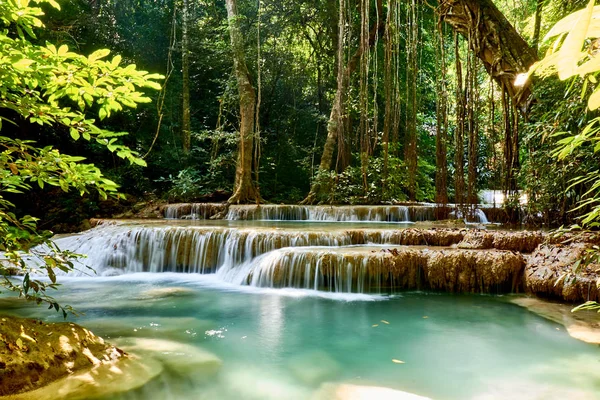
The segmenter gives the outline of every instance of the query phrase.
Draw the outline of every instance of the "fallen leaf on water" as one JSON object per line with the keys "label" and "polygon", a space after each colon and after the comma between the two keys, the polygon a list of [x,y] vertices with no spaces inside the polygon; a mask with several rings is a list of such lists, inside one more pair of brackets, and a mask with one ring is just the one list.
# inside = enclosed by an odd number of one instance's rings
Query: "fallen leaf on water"
{"label": "fallen leaf on water", "polygon": [[423,319],[428,319],[428,316],[423,316]]}
{"label": "fallen leaf on water", "polygon": [[398,364],[403,364],[406,362],[396,359],[392,359],[392,362]]}
{"label": "fallen leaf on water", "polygon": [[376,324],[373,324],[372,327],[377,327],[380,325]]}
{"label": "fallen leaf on water", "polygon": [[390,323],[389,322],[385,320],[381,320],[382,323],[387,324],[389,325]]}

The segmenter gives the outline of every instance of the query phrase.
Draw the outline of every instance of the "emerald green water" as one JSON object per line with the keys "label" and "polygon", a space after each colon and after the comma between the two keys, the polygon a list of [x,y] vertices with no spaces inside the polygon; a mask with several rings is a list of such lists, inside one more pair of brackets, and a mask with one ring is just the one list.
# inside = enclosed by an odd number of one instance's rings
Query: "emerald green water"
{"label": "emerald green water", "polygon": [[[176,373],[168,368],[161,376],[142,387],[118,397],[125,399],[311,399],[325,381],[387,387],[437,399],[600,399],[600,348],[570,338],[562,327],[507,302],[504,297],[411,293],[388,297],[346,294],[330,294],[290,289],[270,290],[230,286],[217,282],[212,275],[164,274],[134,274],[108,278],[65,278],[57,299],[64,304],[71,304],[86,314],[75,321],[116,344],[127,343],[127,337],[155,338],[189,344],[213,353],[224,362],[218,373],[209,379],[198,372]],[[62,320],[59,316],[39,307],[26,306],[21,309],[10,300],[12,313],[55,321]],[[159,290],[178,288],[169,295]]]}

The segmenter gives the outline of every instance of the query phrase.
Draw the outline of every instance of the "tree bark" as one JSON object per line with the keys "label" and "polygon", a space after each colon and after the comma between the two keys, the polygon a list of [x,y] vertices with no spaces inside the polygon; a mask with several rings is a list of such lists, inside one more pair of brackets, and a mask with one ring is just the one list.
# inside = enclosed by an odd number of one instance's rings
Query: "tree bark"
{"label": "tree bark", "polygon": [[441,21],[434,30],[434,36],[437,37],[436,46],[437,50],[436,55],[439,72],[436,81],[437,102],[436,103],[436,164],[435,187],[436,190],[435,201],[437,205],[436,214],[438,220],[446,219],[448,217],[447,206],[448,201],[447,186],[447,177],[448,173],[447,164],[447,149],[448,121],[447,98],[448,94],[446,78],[447,72],[444,34]]}
{"label": "tree bark", "polygon": [[519,34],[506,18],[497,8],[491,0],[441,0],[438,10],[443,21],[449,24],[456,31],[465,37],[469,38],[469,32],[473,32],[473,39],[470,43],[470,48],[483,63],[487,71],[493,78],[508,94],[516,105],[523,109],[527,107],[530,95],[529,84],[522,87],[515,87],[514,82],[517,74],[526,72],[537,59],[537,53]]}
{"label": "tree bark", "polygon": [[532,46],[536,53],[537,54],[538,49],[540,32],[541,28],[542,14],[544,0],[537,0],[535,16],[534,27],[534,31],[532,39]]}
{"label": "tree bark", "polygon": [[190,93],[189,62],[189,42],[188,29],[189,7],[188,0],[183,0],[182,9],[182,75],[182,145],[184,154],[189,154],[191,146],[191,128],[190,105]]}
{"label": "tree bark", "polygon": [[417,95],[418,53],[417,49],[419,37],[419,21],[417,18],[417,9],[416,0],[411,0],[410,6],[407,11],[407,95],[407,115],[405,143],[405,160],[408,172],[408,197],[410,201],[415,201],[416,197],[417,163],[418,163],[417,144]]}
{"label": "tree bark", "polygon": [[455,203],[460,206],[464,205],[464,193],[465,189],[464,176],[464,142],[465,120],[465,100],[463,87],[462,66],[460,55],[460,43],[458,34],[455,32],[455,52],[456,74],[456,117],[455,140]]}
{"label": "tree bark", "polygon": [[[341,134],[343,127],[343,120],[342,116],[343,100],[350,76],[356,70],[362,54],[362,47],[360,46],[349,61],[345,68],[343,60],[344,56],[344,1],[340,0],[339,5],[338,39],[337,58],[337,87],[333,103],[327,128],[327,136],[322,155],[318,171],[311,185],[311,188],[307,196],[300,204],[313,204],[319,200],[318,198],[323,189],[324,177],[331,169],[335,147]],[[369,45],[372,46],[378,31],[383,25],[381,15],[378,17],[379,25],[375,25],[371,30],[369,36]],[[382,14],[382,0],[377,0],[378,13]]]}
{"label": "tree bark", "polygon": [[232,196],[228,200],[227,204],[242,203],[251,201],[260,202],[260,196],[252,177],[253,145],[254,140],[256,93],[251,81],[245,58],[244,43],[239,24],[236,0],[226,0],[231,43],[233,52],[234,71],[237,79],[240,102],[240,138],[238,146],[238,151],[235,182]]}

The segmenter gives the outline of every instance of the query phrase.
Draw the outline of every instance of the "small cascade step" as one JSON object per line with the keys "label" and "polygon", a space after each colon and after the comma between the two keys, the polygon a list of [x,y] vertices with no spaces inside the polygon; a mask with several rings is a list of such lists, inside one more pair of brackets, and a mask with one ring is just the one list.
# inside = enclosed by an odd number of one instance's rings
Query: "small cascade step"
{"label": "small cascade step", "polygon": [[[436,208],[434,204],[373,206],[358,205],[354,206],[322,206],[280,205],[266,204],[264,205],[231,205],[228,209],[225,219],[233,221],[238,220],[311,221],[346,222],[403,222],[436,221]],[[224,204],[210,203],[181,203],[165,205],[163,212],[166,219],[210,219],[225,210]],[[490,223],[486,213],[491,211],[477,208],[467,215],[467,221],[484,224]],[[462,212],[456,213],[455,206],[450,205],[451,215],[462,217]],[[491,212],[496,216],[498,213]]]}
{"label": "small cascade step", "polygon": [[453,292],[502,293],[514,292],[520,288],[522,272],[525,265],[523,257],[517,253],[496,250],[490,251],[464,250],[458,249],[397,246],[360,246],[334,249],[321,247],[287,248],[279,249],[258,257],[251,262],[234,268],[222,268],[217,272],[217,276],[228,282],[259,287],[278,288],[296,288],[348,293],[368,293],[406,289],[429,289]]}

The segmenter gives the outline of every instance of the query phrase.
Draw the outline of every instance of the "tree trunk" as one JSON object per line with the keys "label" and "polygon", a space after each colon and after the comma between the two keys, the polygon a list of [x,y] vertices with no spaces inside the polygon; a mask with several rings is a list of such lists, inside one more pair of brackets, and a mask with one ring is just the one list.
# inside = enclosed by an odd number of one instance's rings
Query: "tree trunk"
{"label": "tree trunk", "polygon": [[238,149],[235,183],[233,193],[227,204],[242,203],[251,201],[260,202],[260,196],[252,177],[253,145],[254,138],[256,93],[251,81],[245,59],[244,42],[239,25],[236,0],[226,0],[231,42],[233,53],[234,70],[236,75],[240,100],[240,138]]}
{"label": "tree trunk", "polygon": [[542,14],[544,0],[537,0],[535,16],[534,29],[532,40],[532,47],[537,53],[538,49],[540,32],[541,28]]}
{"label": "tree trunk", "polygon": [[[479,139],[477,121],[478,101],[478,91],[477,89],[478,83],[477,79],[478,73],[475,56],[472,53],[468,55],[467,76],[466,80],[467,84],[468,101],[467,105],[468,139],[468,170],[467,175],[468,179],[467,190],[467,202],[472,206],[478,204],[477,189],[477,174],[478,152],[478,141]],[[473,207],[470,208],[472,212]]]}
{"label": "tree trunk", "polygon": [[[327,136],[322,155],[318,171],[313,180],[309,194],[300,204],[314,204],[323,190],[323,185],[327,179],[324,175],[327,175],[331,169],[335,147],[343,129],[343,120],[342,116],[343,100],[350,76],[356,69],[362,54],[362,47],[360,46],[349,61],[344,70],[344,49],[344,28],[345,24],[344,13],[344,0],[339,0],[339,6],[337,64],[337,87],[333,103],[327,128]],[[373,46],[377,32],[382,26],[382,19],[378,17],[379,25],[376,25],[371,29],[369,37],[369,45]],[[378,13],[381,14],[382,10],[382,0],[377,0]]]}
{"label": "tree trunk", "polygon": [[190,105],[190,89],[189,66],[189,42],[188,29],[189,7],[188,0],[183,0],[182,25],[182,87],[182,145],[184,154],[189,154],[191,145],[191,128]]}
{"label": "tree trunk", "polygon": [[418,64],[417,62],[418,54],[417,50],[419,22],[417,18],[417,11],[416,0],[412,0],[409,8],[407,12],[407,94],[407,115],[405,145],[405,160],[408,172],[408,196],[410,201],[416,201],[416,189],[417,167],[418,158],[417,151],[417,83]]}
{"label": "tree trunk", "polygon": [[455,32],[455,52],[456,74],[456,117],[455,140],[455,202],[459,208],[464,204],[464,142],[465,120],[465,101],[463,88],[462,71],[462,65],[460,57],[460,44],[459,37]]}
{"label": "tree trunk", "polygon": [[501,87],[505,90],[517,106],[525,109],[528,104],[530,90],[528,85],[521,87],[515,87],[513,83],[517,74],[527,72],[529,68],[537,59],[536,51],[528,45],[506,18],[497,8],[491,0],[440,0],[439,10],[442,20],[449,24],[456,31],[467,38],[469,37],[469,32],[473,32],[473,40],[469,43],[470,48],[483,63],[487,71]]}
{"label": "tree trunk", "polygon": [[396,0],[389,0],[387,6],[387,14],[384,38],[385,43],[384,48],[384,99],[385,103],[384,120],[382,143],[383,155],[382,188],[382,199],[387,201],[386,194],[388,177],[389,147],[390,133],[393,124],[394,100],[395,79],[392,73],[392,66],[394,51],[396,43],[394,43],[395,33],[397,26],[395,26]]}
{"label": "tree trunk", "polygon": [[321,191],[323,185],[328,178],[323,175],[329,172],[332,163],[335,146],[341,130],[343,129],[342,114],[343,93],[345,92],[344,65],[344,0],[339,0],[337,48],[337,87],[327,127],[327,136],[320,162],[319,168],[311,186],[310,192],[300,204],[312,204],[318,200],[317,198]]}
{"label": "tree trunk", "polygon": [[447,95],[448,97],[446,77],[447,73],[446,62],[444,32],[443,32],[441,20],[434,29],[434,36],[437,37],[436,46],[437,50],[436,55],[439,73],[436,80],[437,101],[436,104],[436,165],[435,188],[436,190],[435,201],[437,205],[436,212],[436,216],[439,221],[448,217],[447,206],[448,201],[447,186],[447,146],[448,124]]}

